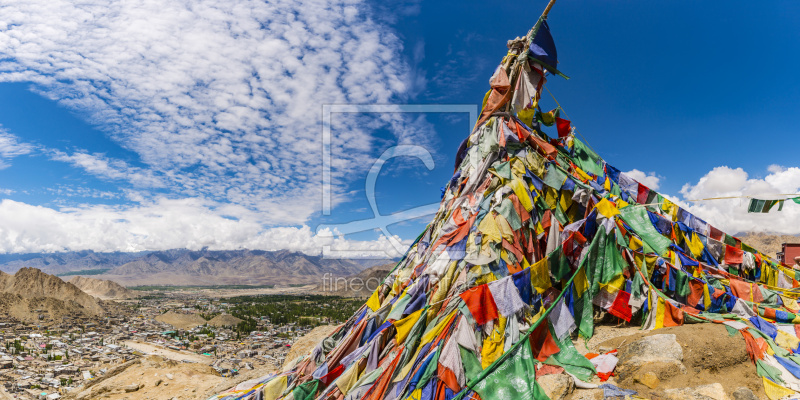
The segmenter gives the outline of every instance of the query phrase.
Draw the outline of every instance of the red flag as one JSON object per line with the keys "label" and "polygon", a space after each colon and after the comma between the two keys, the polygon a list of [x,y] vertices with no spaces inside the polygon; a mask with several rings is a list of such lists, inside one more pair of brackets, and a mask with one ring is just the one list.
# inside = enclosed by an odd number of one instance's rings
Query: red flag
{"label": "red flag", "polygon": [[571,130],[571,121],[565,119],[557,118],[559,117],[555,118],[558,132],[559,139],[565,137],[569,135]]}
{"label": "red flag", "polygon": [[724,258],[726,264],[741,264],[743,261],[743,251],[729,245],[726,245],[725,260]]}
{"label": "red flag", "polygon": [[630,299],[630,293],[620,290],[617,295],[613,304],[608,310],[609,313],[630,323],[632,316],[632,311],[628,303]]}

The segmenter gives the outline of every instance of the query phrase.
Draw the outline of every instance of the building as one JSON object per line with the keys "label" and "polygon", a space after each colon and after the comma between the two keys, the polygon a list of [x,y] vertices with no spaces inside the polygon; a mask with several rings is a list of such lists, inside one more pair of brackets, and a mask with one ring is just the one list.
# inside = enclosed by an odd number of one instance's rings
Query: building
{"label": "building", "polygon": [[783,243],[781,252],[777,253],[779,261],[785,264],[790,265],[795,265],[795,257],[800,257],[800,243]]}

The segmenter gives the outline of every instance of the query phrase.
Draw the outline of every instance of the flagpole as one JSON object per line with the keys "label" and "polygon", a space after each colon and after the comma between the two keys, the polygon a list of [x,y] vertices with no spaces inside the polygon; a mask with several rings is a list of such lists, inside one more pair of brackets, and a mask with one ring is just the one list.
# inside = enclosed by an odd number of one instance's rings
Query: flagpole
{"label": "flagpole", "polygon": [[[503,67],[508,75],[511,88],[513,89],[521,67],[521,60],[526,60],[532,42],[541,25],[546,19],[556,0],[550,0],[539,19],[537,21],[533,28],[529,31],[524,40],[518,37],[514,40],[508,42],[509,51],[509,55],[517,55],[514,57],[506,57]],[[511,103],[504,105],[504,110],[508,111]],[[519,50],[520,41],[524,44],[524,50]],[[514,53],[518,50],[521,53]]]}
{"label": "flagpole", "polygon": [[555,4],[556,0],[550,0],[548,4],[540,17],[537,22],[534,26],[529,32],[527,36],[529,42],[533,40],[534,37],[538,31],[542,23],[547,17],[550,11]]}

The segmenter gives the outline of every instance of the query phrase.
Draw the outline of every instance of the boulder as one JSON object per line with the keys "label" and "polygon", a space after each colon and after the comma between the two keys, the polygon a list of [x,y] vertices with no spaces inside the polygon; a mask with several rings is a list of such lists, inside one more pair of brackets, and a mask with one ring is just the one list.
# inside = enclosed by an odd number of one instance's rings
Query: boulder
{"label": "boulder", "polygon": [[549,398],[551,400],[564,400],[574,389],[574,382],[572,378],[564,374],[549,374],[537,378],[537,381]]}
{"label": "boulder", "polygon": [[604,400],[604,389],[576,389],[572,397],[572,400]]}
{"label": "boulder", "polygon": [[663,399],[668,400],[684,400],[688,399],[693,400],[730,400],[720,382],[691,388],[671,389],[663,391]]}
{"label": "boulder", "polygon": [[740,387],[732,393],[733,400],[759,400],[757,396],[748,388],[744,387]]}
{"label": "boulder", "polygon": [[[674,334],[659,334],[645,337],[620,348],[617,356],[619,360],[615,372],[623,385],[628,385],[635,381],[641,382],[650,388],[652,384],[657,385],[659,380],[663,381],[679,374],[686,374],[687,370],[683,363],[683,351]],[[657,380],[652,380],[654,376]]]}
{"label": "boulder", "polygon": [[134,392],[139,390],[140,389],[140,385],[138,384],[129,384],[131,385],[124,386],[123,389],[126,393]]}
{"label": "boulder", "polygon": [[657,377],[655,373],[651,372],[646,372],[641,374],[637,374],[634,378],[634,380],[646,386],[651,389],[656,388],[660,382],[659,378]]}

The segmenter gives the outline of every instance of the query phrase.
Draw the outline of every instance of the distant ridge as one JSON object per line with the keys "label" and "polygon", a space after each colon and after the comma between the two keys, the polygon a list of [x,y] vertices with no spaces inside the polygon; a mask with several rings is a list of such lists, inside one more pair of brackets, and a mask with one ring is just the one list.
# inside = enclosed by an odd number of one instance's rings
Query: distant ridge
{"label": "distant ridge", "polygon": [[[349,276],[376,265],[386,264],[389,259],[361,260],[329,259],[286,250],[275,251],[253,250],[202,250],[174,249],[170,250],[128,253],[98,253],[90,251],[38,254],[10,254],[0,255],[0,271],[11,273],[26,267],[33,267],[50,274],[91,275],[96,279],[111,280],[125,286],[140,285],[230,285],[234,284],[261,285],[265,284],[286,285],[318,283],[325,274],[333,276]],[[108,269],[103,274],[96,274],[101,269]]]}

